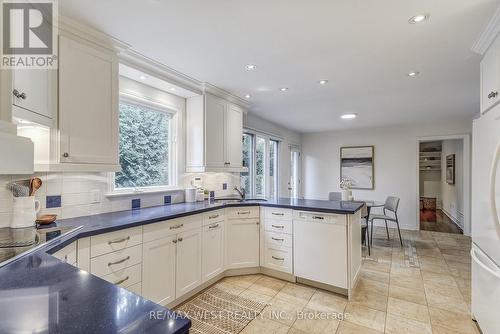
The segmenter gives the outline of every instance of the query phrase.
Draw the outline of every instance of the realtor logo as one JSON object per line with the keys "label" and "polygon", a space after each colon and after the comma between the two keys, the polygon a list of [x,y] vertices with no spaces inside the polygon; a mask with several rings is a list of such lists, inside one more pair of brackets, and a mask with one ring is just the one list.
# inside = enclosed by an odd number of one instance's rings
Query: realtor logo
{"label": "realtor logo", "polygon": [[1,65],[2,69],[50,69],[57,68],[57,35],[54,23],[57,12],[57,4],[56,0],[40,0],[36,1],[26,0],[2,0],[1,48],[2,52]]}

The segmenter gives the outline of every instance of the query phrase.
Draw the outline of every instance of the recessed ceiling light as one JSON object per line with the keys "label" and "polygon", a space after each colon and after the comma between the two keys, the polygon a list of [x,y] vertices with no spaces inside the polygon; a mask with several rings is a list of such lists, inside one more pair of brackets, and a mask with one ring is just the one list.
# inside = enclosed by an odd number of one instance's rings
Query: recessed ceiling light
{"label": "recessed ceiling light", "polygon": [[251,95],[250,94],[246,94],[245,97],[246,99],[250,99],[251,97]]}
{"label": "recessed ceiling light", "polygon": [[247,70],[251,71],[256,69],[258,67],[254,64],[247,64],[246,67]]}
{"label": "recessed ceiling light", "polygon": [[412,17],[407,21],[411,24],[413,24],[420,23],[428,19],[431,16],[428,14],[419,14]]}
{"label": "recessed ceiling light", "polygon": [[417,71],[412,71],[407,74],[409,77],[415,77],[419,75],[421,73]]}
{"label": "recessed ceiling light", "polygon": [[145,80],[148,78],[146,76],[142,75],[140,75],[139,78],[141,80]]}
{"label": "recessed ceiling light", "polygon": [[340,117],[343,119],[353,119],[357,117],[357,114],[351,113],[347,113],[349,114],[345,114]]}
{"label": "recessed ceiling light", "polygon": [[171,87],[170,90],[171,91],[173,92],[177,90],[176,89],[175,87]]}
{"label": "recessed ceiling light", "polygon": [[328,80],[320,80],[319,83],[320,85],[324,85],[328,83]]}
{"label": "recessed ceiling light", "polygon": [[281,88],[280,87],[280,91],[285,92],[289,90],[289,88],[285,87]]}

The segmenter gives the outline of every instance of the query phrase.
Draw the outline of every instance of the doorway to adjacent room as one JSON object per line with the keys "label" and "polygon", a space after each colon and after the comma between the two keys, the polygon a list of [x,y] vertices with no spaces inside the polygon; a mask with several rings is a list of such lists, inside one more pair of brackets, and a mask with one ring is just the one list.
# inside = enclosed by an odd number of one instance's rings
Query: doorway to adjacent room
{"label": "doorway to adjacent room", "polygon": [[457,136],[422,138],[418,140],[418,218],[420,230],[470,235],[470,183],[469,179],[470,157],[470,149],[469,136]]}

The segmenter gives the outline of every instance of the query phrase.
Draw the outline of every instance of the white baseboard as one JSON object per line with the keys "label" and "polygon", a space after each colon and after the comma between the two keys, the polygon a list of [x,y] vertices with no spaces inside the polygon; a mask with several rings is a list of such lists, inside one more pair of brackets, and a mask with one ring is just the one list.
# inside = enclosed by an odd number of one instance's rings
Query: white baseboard
{"label": "white baseboard", "polygon": [[457,225],[463,232],[464,228],[464,217],[463,213],[457,211],[457,213],[458,217],[456,217],[449,212],[443,208],[441,209],[443,212],[455,225]]}

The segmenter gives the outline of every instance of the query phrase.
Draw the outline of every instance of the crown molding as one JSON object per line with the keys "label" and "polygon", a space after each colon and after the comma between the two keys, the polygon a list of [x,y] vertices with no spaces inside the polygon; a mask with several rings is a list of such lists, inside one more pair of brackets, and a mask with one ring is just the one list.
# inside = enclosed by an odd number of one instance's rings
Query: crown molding
{"label": "crown molding", "polygon": [[207,82],[203,83],[203,92],[205,93],[209,93],[216,96],[238,105],[243,108],[248,109],[250,106],[250,102],[229,92],[213,85]]}
{"label": "crown molding", "polygon": [[88,41],[108,49],[110,49],[118,53],[131,48],[131,45],[105,33],[74,20],[64,16],[59,15],[55,23],[58,29],[63,32],[68,33],[77,37]]}
{"label": "crown molding", "polygon": [[493,42],[499,33],[500,31],[500,7],[498,7],[494,14],[483,30],[482,32],[475,42],[472,47],[472,51],[479,54],[483,55],[487,51],[489,47]]}
{"label": "crown molding", "polygon": [[154,76],[170,83],[191,91],[197,94],[203,94],[203,86],[202,82],[169,67],[136,51],[132,49],[128,49],[118,54],[120,63],[134,68],[152,76]]}

